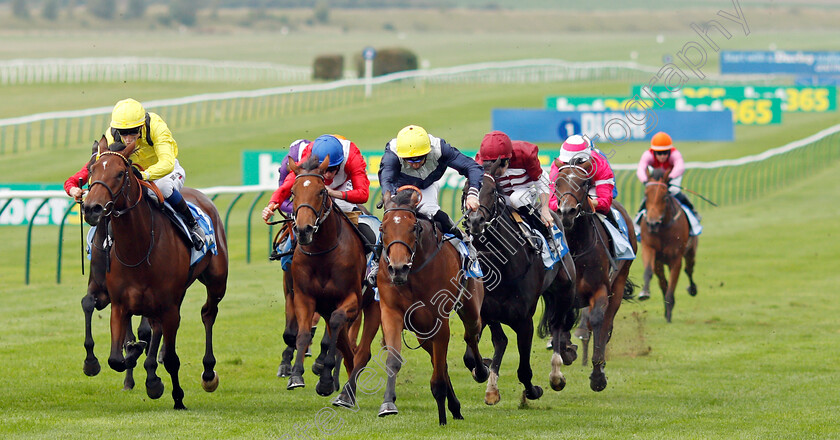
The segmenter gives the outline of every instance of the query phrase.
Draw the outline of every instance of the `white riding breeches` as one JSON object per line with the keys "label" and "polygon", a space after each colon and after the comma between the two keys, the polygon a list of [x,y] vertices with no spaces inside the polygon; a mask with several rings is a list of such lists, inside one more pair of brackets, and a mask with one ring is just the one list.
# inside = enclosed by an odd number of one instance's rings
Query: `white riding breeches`
{"label": "white riding breeches", "polygon": [[185,180],[185,171],[180,165],[176,158],[173,171],[161,178],[154,181],[165,199],[168,199],[173,193],[175,189],[179,191],[183,188]]}

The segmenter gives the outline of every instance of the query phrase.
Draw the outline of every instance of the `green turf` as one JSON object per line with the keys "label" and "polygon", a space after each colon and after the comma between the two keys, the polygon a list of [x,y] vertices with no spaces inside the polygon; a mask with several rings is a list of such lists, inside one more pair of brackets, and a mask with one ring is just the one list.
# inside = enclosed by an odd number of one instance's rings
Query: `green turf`
{"label": "green turf", "polygon": [[[460,359],[462,325],[455,319],[449,360],[450,370],[466,419],[438,428],[428,384],[430,369],[426,353],[405,350],[406,362],[397,379],[399,415],[381,420],[375,416],[382,394],[360,395],[360,412],[337,409],[337,417],[323,429],[341,428],[335,438],[389,438],[406,436],[430,438],[555,438],[561,434],[583,438],[835,438],[840,432],[833,420],[838,398],[832,384],[840,339],[834,317],[840,310],[831,295],[840,278],[830,267],[840,256],[836,241],[837,206],[822,202],[840,197],[840,185],[826,185],[840,169],[837,165],[781,191],[745,205],[705,211],[696,276],[700,294],[693,299],[684,293],[685,279],[679,286],[673,324],[665,324],[657,292],[648,303],[625,303],[619,313],[607,366],[609,386],[602,394],[588,390],[588,371],[578,363],[564,369],[570,385],[560,393],[550,391],[540,400],[519,408],[520,386],[514,376],[517,355],[511,350],[503,363],[500,405],[491,408],[482,404],[484,385],[473,384]],[[315,377],[306,373],[307,388],[286,392],[285,381],[274,377],[281,347],[282,306],[277,265],[260,259],[246,266],[239,257],[233,260],[228,293],[221,306],[215,339],[221,385],[215,394],[204,394],[198,383],[203,337],[198,311],[204,296],[199,286],[191,288],[184,305],[178,343],[187,412],[174,412],[168,391],[158,402],[147,399],[141,386],[145,373],[137,373],[138,390],[121,392],[121,376],[105,368],[97,378],[82,375],[82,317],[78,306],[85,280],[75,270],[60,287],[47,278],[25,287],[19,284],[19,246],[2,253],[4,287],[0,302],[0,385],[4,391],[0,409],[4,416],[0,434],[3,438],[279,438],[313,422],[330,400],[314,395]],[[108,311],[94,313],[96,351],[103,362],[107,359]],[[550,355],[537,340],[533,349],[536,382],[545,386]],[[635,263],[631,275],[640,282],[641,265]],[[234,234],[231,247],[242,247],[242,239]],[[158,370],[169,387],[163,367]],[[39,261],[41,270],[51,262]]]}

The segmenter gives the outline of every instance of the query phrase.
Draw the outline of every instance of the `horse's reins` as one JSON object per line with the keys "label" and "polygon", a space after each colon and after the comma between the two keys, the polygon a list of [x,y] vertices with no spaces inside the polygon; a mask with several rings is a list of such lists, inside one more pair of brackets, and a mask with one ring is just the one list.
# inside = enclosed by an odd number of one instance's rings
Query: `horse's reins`
{"label": "horse's reins", "polygon": [[645,186],[649,186],[653,185],[658,186],[662,186],[666,187],[666,193],[668,196],[668,202],[670,207],[674,210],[675,214],[670,217],[669,222],[660,226],[663,228],[667,228],[671,226],[682,214],[682,210],[674,196],[669,193],[668,188],[671,185],[661,182],[653,181],[645,182]]}
{"label": "horse's reins", "polygon": [[[575,218],[580,217],[584,215],[588,216],[595,232],[595,240],[593,240],[592,246],[580,253],[571,255],[573,259],[586,255],[594,250],[598,242],[602,243],[604,247],[611,266],[615,270],[617,265],[612,257],[607,243],[603,240],[598,232],[597,227],[594,220],[595,212],[589,212],[584,210],[581,202],[575,194],[571,192],[566,192],[558,195],[558,206],[562,197],[570,196],[575,200],[578,211]],[[586,170],[579,166],[575,165],[564,165],[558,170],[569,169],[576,173],[580,171],[582,176],[588,176],[589,174]],[[586,183],[583,187],[584,198],[590,189],[589,177],[587,177]],[[569,179],[565,180],[571,184],[578,185]]]}
{"label": "horse's reins", "polygon": [[[300,209],[305,207],[312,210],[316,217],[316,220],[313,226],[314,228],[313,235],[318,231],[320,227],[332,211],[334,203],[329,195],[328,197],[326,187],[320,191],[322,202],[320,210],[309,204],[299,204],[293,212],[292,220],[296,222],[297,214]],[[339,227],[334,246],[322,251],[310,252],[303,249],[304,244],[298,243],[300,251],[308,256],[316,256],[325,254],[330,252],[337,248],[340,243],[340,237],[343,228]],[[295,181],[301,177],[317,177],[324,181],[324,176],[318,173],[304,173],[296,175]]]}
{"label": "horse's reins", "polygon": [[385,210],[382,216],[393,211],[405,211],[414,215],[415,221],[414,231],[415,235],[414,247],[402,240],[393,240],[385,246],[383,254],[386,264],[390,265],[391,261],[389,255],[390,247],[395,244],[400,244],[408,248],[411,253],[407,266],[409,267],[410,273],[415,273],[421,270],[436,257],[437,253],[441,250],[443,241],[436,241],[437,245],[431,255],[427,257],[425,261],[418,267],[413,267],[417,245],[420,241],[421,236],[423,229],[417,214],[416,210],[409,208],[396,207]]}
{"label": "horse's reins", "polygon": [[[143,198],[143,191],[138,179],[139,197],[136,202],[125,209],[114,211],[115,201],[119,196],[123,196],[128,203],[128,199],[125,190],[129,188],[131,179],[137,179],[133,174],[131,170],[131,162],[124,156],[118,152],[108,151],[101,153],[100,157],[106,155],[115,155],[122,159],[126,167],[126,173],[120,186],[119,191],[115,194],[107,184],[100,180],[93,181],[89,186],[89,192],[97,184],[104,186],[111,196],[111,200],[106,203],[102,216],[106,217],[110,216],[116,218],[124,215],[138,205]],[[155,242],[154,223],[154,216],[147,199],[147,204],[149,211],[149,216],[151,217],[150,244],[145,256],[135,264],[126,264],[120,257],[116,249],[116,241],[113,247],[116,259],[124,266],[130,268],[136,267],[149,259]]]}

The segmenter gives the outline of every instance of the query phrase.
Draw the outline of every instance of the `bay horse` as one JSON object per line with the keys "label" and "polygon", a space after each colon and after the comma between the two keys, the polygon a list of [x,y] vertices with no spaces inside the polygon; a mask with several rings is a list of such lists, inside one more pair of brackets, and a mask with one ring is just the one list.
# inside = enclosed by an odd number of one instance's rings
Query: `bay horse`
{"label": "bay horse", "polygon": [[[590,328],[593,334],[592,367],[590,386],[593,391],[601,391],[606,388],[607,380],[604,370],[606,346],[611,336],[614,319],[623,298],[629,298],[635,285],[627,279],[632,260],[613,261],[609,248],[610,242],[606,228],[593,211],[587,199],[589,190],[593,184],[591,180],[594,173],[592,162],[573,160],[571,164],[559,166],[559,174],[556,180],[557,212],[560,216],[577,272],[576,288],[579,308],[588,307]],[[624,207],[616,200],[612,204],[619,212],[628,226],[632,224]],[[636,250],[636,240],[633,228],[629,228],[629,240],[634,251]]]}
{"label": "bay horse", "polygon": [[107,216],[113,232],[113,244],[110,251],[110,271],[105,274],[105,286],[111,298],[111,351],[108,362],[110,367],[118,372],[134,366],[137,357],[131,352],[127,358],[123,354],[123,342],[131,315],[141,315],[147,317],[152,328],[151,344],[144,366],[147,372],[146,389],[150,398],[157,399],[163,394],[164,388],[162,381],[156,374],[158,350],[163,339],[164,348],[163,363],[172,380],[174,409],[186,409],[183,403],[184,392],[180,385],[178,376],[180,361],[176,351],[176,336],[180,321],[180,307],[188,287],[197,279],[206,286],[207,299],[201,310],[206,340],[203,362],[202,385],[206,392],[216,391],[219,379],[214,369],[216,362],[213,351],[212,330],[218,311],[218,305],[225,293],[228,273],[228,253],[223,225],[214,204],[199,191],[184,187],[181,192],[184,198],[201,207],[214,223],[217,255],[209,254],[190,268],[190,247],[160,209],[154,206],[128,158],[132,150],[101,152],[97,160],[90,167],[90,190],[84,202],[84,220],[93,226]]}
{"label": "bay horse", "polygon": [[421,199],[420,190],[414,187],[401,187],[394,196],[385,201],[385,209],[381,226],[383,250],[377,275],[385,347],[388,352],[386,362],[388,377],[382,405],[379,412],[380,417],[398,413],[395,394],[396,376],[403,362],[401,336],[404,328],[414,332],[421,347],[429,353],[433,367],[430,384],[432,394],[437,404],[439,424],[444,426],[447,422],[445,403],[454,419],[463,419],[460,403],[456,396],[449,377],[446,358],[450,336],[449,313],[456,309],[465,327],[464,339],[467,344],[464,362],[478,383],[488,380],[489,372],[478,350],[478,344],[482,326],[480,313],[484,294],[482,282],[474,278],[465,278],[459,254],[451,242],[447,242],[431,220],[418,214],[417,207]]}
{"label": "bay horse", "polygon": [[[370,345],[379,326],[378,303],[364,304],[362,281],[366,265],[364,245],[351,222],[327,193],[324,176],[329,164],[328,156],[319,164],[317,156],[312,156],[300,165],[289,160],[289,168],[296,176],[291,191],[293,199],[294,232],[299,241],[292,258],[291,273],[296,323],[310,323],[315,310],[327,320],[327,335],[321,343],[321,348],[326,354],[316,390],[319,395],[328,396],[338,389],[337,383],[331,373],[336,367],[337,350],[341,351],[349,378],[343,390],[333,401],[334,406],[354,407],[357,377],[371,357]],[[297,356],[291,370],[287,390],[305,386],[303,378],[303,360],[306,348],[311,342],[311,328],[298,325],[296,340]],[[365,305],[366,318],[361,343],[354,354],[348,335],[348,326],[357,318]]]}
{"label": "bay horse", "polygon": [[570,340],[570,331],[576,320],[574,283],[576,278],[574,264],[569,253],[549,270],[544,269],[541,253],[542,243],[533,243],[522,237],[511,209],[498,189],[496,180],[501,160],[486,163],[479,198],[479,209],[467,216],[468,231],[474,238],[484,276],[485,297],[481,307],[482,324],[490,328],[494,349],[485,401],[489,406],[498,403],[500,398],[497,382],[501,363],[508,341],[500,324],[508,325],[516,334],[519,362],[517,373],[519,380],[524,386],[523,397],[532,400],[540,398],[544,392],[541,387],[533,385],[530,361],[534,330],[533,318],[540,297],[544,297],[545,307],[539,326],[541,338],[550,333],[554,340],[550,384],[557,392],[565,387],[565,378],[560,371],[560,364],[570,365],[577,356]]}
{"label": "bay horse", "polygon": [[[101,370],[100,364],[94,352],[95,345],[92,334],[92,316],[94,310],[102,310],[110,304],[110,297],[105,286],[105,275],[108,263],[103,244],[107,237],[107,225],[103,225],[95,230],[90,249],[90,265],[88,287],[86,293],[81,300],[81,304],[85,318],[85,335],[84,346],[87,354],[83,364],[83,374],[92,377],[97,375]],[[143,351],[148,349],[151,338],[151,328],[147,318],[142,317],[139,324],[136,338],[130,325],[126,327],[125,348],[129,357],[137,358]],[[93,152],[88,167],[95,162],[96,152],[107,149],[107,142],[104,134],[99,140],[93,143]],[[133,368],[126,368],[124,382],[124,390],[132,390],[135,385],[133,374]]]}
{"label": "bay horse", "polygon": [[[666,321],[670,324],[675,303],[675,292],[683,259],[685,259],[685,272],[689,279],[688,293],[692,296],[697,295],[697,288],[693,278],[693,274],[698,243],[698,236],[689,236],[690,228],[689,221],[678,201],[669,191],[668,179],[662,169],[653,169],[645,186],[646,210],[640,231],[644,272],[643,292],[649,292],[650,281],[655,271],[664,299]],[[665,264],[669,267],[669,276],[666,280],[664,271]]]}

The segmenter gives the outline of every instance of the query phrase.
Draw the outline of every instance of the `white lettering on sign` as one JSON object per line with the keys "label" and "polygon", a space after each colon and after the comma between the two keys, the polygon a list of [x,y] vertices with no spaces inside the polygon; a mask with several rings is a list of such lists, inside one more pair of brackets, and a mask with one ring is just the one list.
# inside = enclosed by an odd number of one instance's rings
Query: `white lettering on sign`
{"label": "white lettering on sign", "polygon": [[[581,113],[581,132],[589,136],[594,139],[596,136],[604,142],[610,139],[623,140],[641,140],[645,138],[645,125],[638,125],[628,118],[624,112],[604,112],[602,113]],[[641,121],[645,120],[643,114],[639,113],[632,116],[637,121]],[[604,132],[604,127],[608,127],[609,134]]]}
{"label": "white lettering on sign", "polygon": [[273,156],[269,153],[263,153],[258,155],[258,178],[259,185],[274,185],[278,184],[279,173],[278,168],[280,167],[281,163],[273,161]]}

